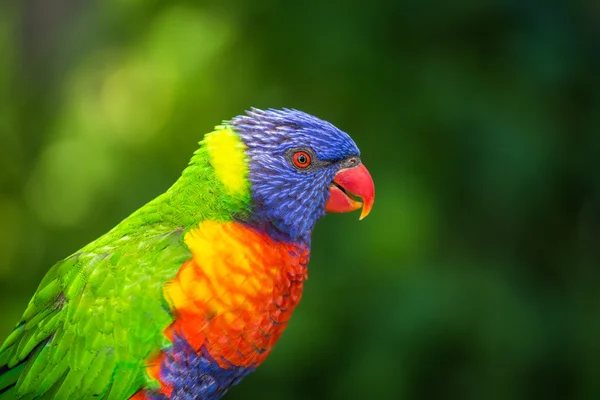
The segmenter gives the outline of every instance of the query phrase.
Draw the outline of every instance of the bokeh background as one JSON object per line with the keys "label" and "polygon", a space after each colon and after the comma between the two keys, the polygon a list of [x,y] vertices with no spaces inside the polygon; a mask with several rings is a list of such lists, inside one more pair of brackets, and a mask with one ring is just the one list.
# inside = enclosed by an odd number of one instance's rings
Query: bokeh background
{"label": "bokeh background", "polygon": [[204,134],[221,121],[252,107],[296,107],[332,122],[355,137],[376,183],[377,199],[371,216],[358,223],[357,214],[327,216],[317,227],[305,296],[283,338],[264,365],[231,392],[227,399],[599,399],[600,395],[600,11],[599,1],[457,0],[348,2],[344,1],[202,1],[32,0],[0,3],[0,338],[8,335],[49,266],[100,235],[174,182]]}

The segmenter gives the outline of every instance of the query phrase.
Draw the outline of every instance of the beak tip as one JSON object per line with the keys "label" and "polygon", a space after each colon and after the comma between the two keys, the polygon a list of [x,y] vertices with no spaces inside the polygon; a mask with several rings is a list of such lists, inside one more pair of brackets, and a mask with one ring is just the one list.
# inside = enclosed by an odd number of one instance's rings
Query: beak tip
{"label": "beak tip", "polygon": [[372,201],[365,205],[363,205],[363,206],[361,214],[359,218],[359,220],[362,220],[367,217],[370,213],[372,208],[373,203]]}

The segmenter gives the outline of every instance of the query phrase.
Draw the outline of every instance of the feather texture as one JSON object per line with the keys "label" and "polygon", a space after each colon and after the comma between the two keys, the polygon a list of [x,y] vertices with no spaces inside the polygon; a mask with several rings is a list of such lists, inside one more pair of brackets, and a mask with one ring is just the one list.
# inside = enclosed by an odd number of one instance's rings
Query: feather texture
{"label": "feather texture", "polygon": [[[263,362],[282,333],[301,296],[310,250],[310,236],[315,223],[322,215],[332,179],[345,158],[359,154],[351,139],[332,125],[296,110],[264,111],[253,109],[246,117],[238,117],[206,135],[180,178],[170,189],[132,214],[106,234],[53,266],[42,281],[17,326],[0,348],[0,399],[38,399],[217,399]],[[315,169],[298,172],[289,162],[289,151],[301,145],[310,147],[315,156]]]}

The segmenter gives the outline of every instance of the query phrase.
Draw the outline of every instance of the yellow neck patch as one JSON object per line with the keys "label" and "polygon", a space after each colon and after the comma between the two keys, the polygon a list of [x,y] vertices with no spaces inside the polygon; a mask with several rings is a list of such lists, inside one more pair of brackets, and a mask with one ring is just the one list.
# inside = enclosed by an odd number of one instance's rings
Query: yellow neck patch
{"label": "yellow neck patch", "polygon": [[204,139],[205,144],[217,177],[222,183],[230,195],[242,195],[248,191],[249,185],[247,177],[248,173],[248,169],[245,151],[245,145],[240,138],[230,127],[224,126],[217,126],[216,130],[206,135]]}

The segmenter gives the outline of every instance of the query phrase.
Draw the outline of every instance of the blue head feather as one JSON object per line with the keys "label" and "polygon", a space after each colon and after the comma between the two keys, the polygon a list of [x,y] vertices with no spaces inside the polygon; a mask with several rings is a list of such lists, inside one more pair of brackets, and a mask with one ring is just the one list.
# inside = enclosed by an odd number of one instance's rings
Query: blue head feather
{"label": "blue head feather", "polygon": [[[314,224],[325,214],[325,204],[329,196],[329,187],[344,160],[361,155],[358,148],[349,135],[327,122],[300,111],[292,109],[275,110],[269,109],[265,111],[253,108],[244,115],[231,119],[230,124],[246,144],[249,161],[249,179],[251,183],[253,206],[252,214],[243,218],[245,222],[266,231],[277,239],[302,243],[308,245]],[[310,167],[303,170],[294,167],[290,157],[295,151],[309,149],[313,159]]]}

